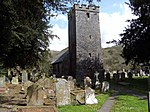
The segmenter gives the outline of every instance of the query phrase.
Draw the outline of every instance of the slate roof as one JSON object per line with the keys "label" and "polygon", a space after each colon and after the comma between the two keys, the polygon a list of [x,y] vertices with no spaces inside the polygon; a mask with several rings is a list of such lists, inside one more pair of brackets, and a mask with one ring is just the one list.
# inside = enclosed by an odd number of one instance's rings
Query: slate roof
{"label": "slate roof", "polygon": [[60,52],[57,56],[53,58],[51,64],[54,64],[62,62],[69,54],[69,52],[68,47],[66,48],[61,51]]}

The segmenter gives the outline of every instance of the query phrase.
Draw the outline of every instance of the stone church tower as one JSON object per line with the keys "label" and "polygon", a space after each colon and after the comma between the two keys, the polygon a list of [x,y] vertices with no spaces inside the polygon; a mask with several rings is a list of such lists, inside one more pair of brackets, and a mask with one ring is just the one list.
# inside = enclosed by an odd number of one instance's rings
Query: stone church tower
{"label": "stone church tower", "polygon": [[69,34],[69,48],[70,66],[70,75],[74,76],[79,82],[82,81],[83,81],[84,76],[90,76],[92,79],[95,71],[96,71],[100,72],[102,68],[102,59],[101,42],[100,33],[99,14],[99,7],[97,6],[93,6],[81,5],[76,4],[69,13],[68,18],[69,24],[68,22]]}

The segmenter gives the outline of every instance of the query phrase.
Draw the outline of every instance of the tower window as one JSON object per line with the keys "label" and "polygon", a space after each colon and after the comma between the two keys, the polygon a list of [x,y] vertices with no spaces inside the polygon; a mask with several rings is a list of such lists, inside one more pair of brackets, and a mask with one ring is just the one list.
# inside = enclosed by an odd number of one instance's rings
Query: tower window
{"label": "tower window", "polygon": [[91,57],[91,53],[89,53],[89,57]]}
{"label": "tower window", "polygon": [[91,34],[90,37],[89,35],[90,39],[92,38]]}
{"label": "tower window", "polygon": [[90,18],[90,13],[86,13],[87,17]]}

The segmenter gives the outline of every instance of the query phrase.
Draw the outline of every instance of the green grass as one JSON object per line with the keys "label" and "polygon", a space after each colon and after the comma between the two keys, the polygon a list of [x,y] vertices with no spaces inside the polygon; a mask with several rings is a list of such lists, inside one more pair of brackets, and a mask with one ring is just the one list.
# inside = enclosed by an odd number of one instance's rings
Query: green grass
{"label": "green grass", "polygon": [[118,96],[115,102],[115,104],[114,104],[112,109],[111,112],[148,112],[148,105],[147,100],[140,99],[136,97],[127,95],[121,95],[119,96]]}
{"label": "green grass", "polygon": [[64,106],[58,107],[58,112],[97,112],[98,108],[99,110],[100,108],[108,97],[109,97],[109,94],[100,94],[95,97],[98,99],[98,104],[89,105],[85,105],[71,106]]}
{"label": "green grass", "polygon": [[148,90],[148,77],[146,76],[142,77],[133,77],[133,79],[126,79],[125,82],[129,82],[130,84],[129,88],[139,92],[144,93],[146,94]]}

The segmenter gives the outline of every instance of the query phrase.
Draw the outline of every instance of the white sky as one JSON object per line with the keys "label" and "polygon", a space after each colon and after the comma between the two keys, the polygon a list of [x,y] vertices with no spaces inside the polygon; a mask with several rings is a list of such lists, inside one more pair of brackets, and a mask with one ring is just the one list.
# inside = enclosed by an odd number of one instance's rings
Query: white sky
{"label": "white sky", "polygon": [[[128,23],[126,22],[125,21],[129,19],[135,18],[131,13],[131,11],[129,7],[124,3],[126,1],[124,0],[121,1],[125,1],[123,2],[115,2],[118,0],[114,0],[114,3],[109,6],[111,4],[106,4],[101,6],[101,3],[100,5],[101,7],[99,16],[100,18],[100,25],[101,39],[102,47],[104,48],[112,46],[112,44],[107,44],[105,43],[114,39],[119,40],[121,37],[118,35],[123,32],[124,28],[126,27]],[[52,24],[54,25],[52,29],[53,33],[54,34],[58,35],[60,39],[55,38],[52,40],[50,40],[50,48],[51,50],[55,50],[59,51],[67,47],[68,47],[68,20],[66,15],[60,15],[53,19],[52,20]],[[102,2],[109,2],[109,0],[106,0]],[[109,7],[107,9],[106,5],[107,6]]]}

